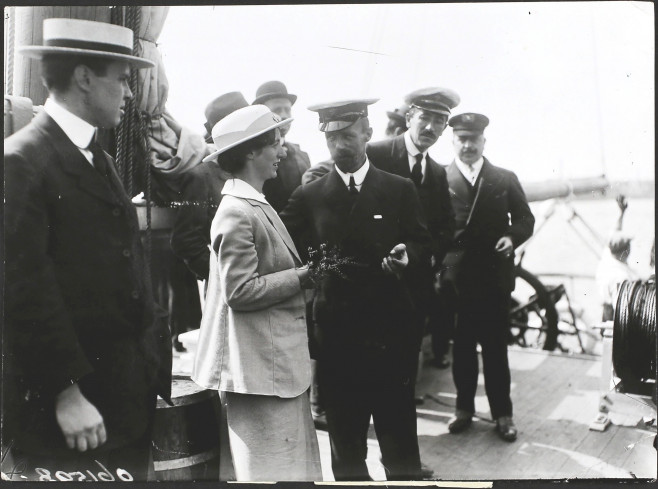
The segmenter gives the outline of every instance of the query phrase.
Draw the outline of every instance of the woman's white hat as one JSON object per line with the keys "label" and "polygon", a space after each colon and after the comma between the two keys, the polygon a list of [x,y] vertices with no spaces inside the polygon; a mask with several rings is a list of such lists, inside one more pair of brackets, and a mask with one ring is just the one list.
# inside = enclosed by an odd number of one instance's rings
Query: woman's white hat
{"label": "woman's white hat", "polygon": [[155,66],[155,62],[133,55],[133,31],[127,27],[101,22],[77,19],[51,18],[43,20],[43,45],[37,46],[21,46],[16,49],[22,55],[33,58],[40,58],[45,54],[64,54],[94,56],[126,61],[138,68],[150,68]]}
{"label": "woman's white hat", "polygon": [[217,150],[203,159],[203,163],[214,159],[220,154],[246,141],[286,124],[290,123],[294,119],[290,118],[283,120],[264,105],[257,104],[249,106],[236,110],[215,124],[212,130],[212,138]]}

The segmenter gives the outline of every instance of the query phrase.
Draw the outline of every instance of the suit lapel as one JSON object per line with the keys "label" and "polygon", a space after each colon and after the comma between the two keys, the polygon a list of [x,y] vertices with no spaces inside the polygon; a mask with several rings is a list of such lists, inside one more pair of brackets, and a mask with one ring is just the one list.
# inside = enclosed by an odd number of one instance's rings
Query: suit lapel
{"label": "suit lapel", "polygon": [[371,165],[367,173],[356,201],[350,212],[348,222],[346,223],[347,235],[354,233],[361,227],[364,219],[370,220],[376,212],[377,206],[380,196],[380,191],[381,187],[379,175],[379,171],[375,167]]}
{"label": "suit lapel", "polygon": [[453,161],[447,170],[447,180],[448,180],[450,195],[460,200],[466,204],[470,204],[470,191],[467,186],[468,184],[461,173],[455,162]]}
{"label": "suit lapel", "polygon": [[301,263],[302,261],[292,240],[286,228],[272,207],[257,201],[249,199],[245,199],[253,206],[259,208],[266,218],[272,225],[273,227],[280,236],[294,257]]}
{"label": "suit lapel", "polygon": [[53,146],[64,171],[76,179],[79,187],[88,194],[114,205],[116,204],[116,200],[111,189],[108,184],[104,179],[93,167],[66,135],[53,119],[45,113],[40,113],[35,120],[35,123],[45,134]]}
{"label": "suit lapel", "polygon": [[411,172],[409,165],[408,153],[406,147],[403,134],[393,139],[393,142],[391,150],[391,156],[395,166],[395,173],[406,178],[411,178]]}
{"label": "suit lapel", "polygon": [[471,210],[467,223],[471,220],[473,214],[486,205],[487,198],[491,195],[493,191],[496,187],[500,179],[500,175],[495,170],[489,162],[485,159],[478,178],[478,183],[476,196],[475,196]]}

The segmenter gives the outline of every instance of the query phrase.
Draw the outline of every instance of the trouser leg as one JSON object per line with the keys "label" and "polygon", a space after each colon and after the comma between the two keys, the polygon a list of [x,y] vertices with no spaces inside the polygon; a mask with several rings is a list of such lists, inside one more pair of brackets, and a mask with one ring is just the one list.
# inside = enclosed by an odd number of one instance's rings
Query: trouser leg
{"label": "trouser leg", "polygon": [[512,403],[510,395],[511,378],[508,357],[507,346],[509,299],[505,296],[492,297],[486,309],[489,314],[481,319],[481,326],[480,341],[482,348],[483,371],[485,383],[485,388],[493,419],[512,415]]}
{"label": "trouser leg", "polygon": [[342,388],[338,384],[328,387],[321,383],[324,399],[331,450],[332,470],[336,481],[371,481],[366,464],[367,448],[367,435],[371,414],[371,401],[367,393],[361,390]]}
{"label": "trouser leg", "polygon": [[385,468],[387,480],[420,480],[420,459],[417,432],[417,424],[413,384],[408,381],[404,383],[397,383],[391,387],[383,388],[377,392],[374,402],[373,420],[382,455],[382,462]]}
{"label": "trouser leg", "polygon": [[456,408],[471,413],[475,413],[475,407],[474,400],[477,387],[478,374],[479,370],[477,352],[477,342],[475,332],[472,326],[468,312],[460,310],[457,316],[455,335],[453,343],[453,369],[452,367],[453,378],[457,392],[457,397]]}

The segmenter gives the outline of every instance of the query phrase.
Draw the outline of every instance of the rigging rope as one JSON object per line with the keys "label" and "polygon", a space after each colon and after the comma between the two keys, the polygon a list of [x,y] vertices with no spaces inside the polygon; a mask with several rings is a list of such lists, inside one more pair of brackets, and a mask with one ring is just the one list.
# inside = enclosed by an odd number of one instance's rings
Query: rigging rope
{"label": "rigging rope", "polygon": [[[124,117],[116,132],[117,162],[124,185],[128,194],[132,197],[136,190],[135,180],[138,176],[139,165],[136,164],[135,154],[143,156],[144,197],[146,202],[145,261],[148,276],[150,277],[152,241],[151,226],[151,183],[150,144],[148,130],[149,113],[140,113],[137,105],[138,85],[137,70],[133,69],[131,72],[130,87],[134,97],[126,104]],[[136,6],[127,6],[125,7],[114,7],[112,14],[112,22],[132,29],[134,33],[133,40],[133,51],[136,55],[139,51],[139,35],[141,20],[142,7]]]}

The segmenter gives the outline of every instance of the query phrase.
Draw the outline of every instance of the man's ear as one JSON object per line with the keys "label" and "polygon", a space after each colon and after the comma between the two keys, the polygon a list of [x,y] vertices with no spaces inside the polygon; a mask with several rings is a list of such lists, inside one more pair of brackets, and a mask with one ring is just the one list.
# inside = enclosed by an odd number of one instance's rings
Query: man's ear
{"label": "man's ear", "polygon": [[90,68],[83,64],[79,64],[74,68],[71,80],[73,85],[74,84],[82,91],[86,93],[91,92],[92,78],[93,73]]}
{"label": "man's ear", "polygon": [[368,127],[365,132],[366,140],[366,142],[370,141],[372,137],[373,131],[374,130],[370,127]]}

